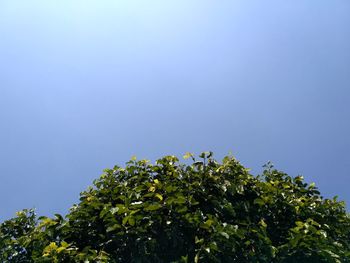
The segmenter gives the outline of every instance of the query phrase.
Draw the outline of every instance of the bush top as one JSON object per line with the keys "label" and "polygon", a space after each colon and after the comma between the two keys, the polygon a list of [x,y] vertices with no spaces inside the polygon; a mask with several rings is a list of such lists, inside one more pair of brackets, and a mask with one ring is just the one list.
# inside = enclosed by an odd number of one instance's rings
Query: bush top
{"label": "bush top", "polygon": [[93,186],[80,194],[80,203],[72,207],[66,218],[58,215],[53,218],[44,217],[36,218],[33,210],[22,210],[15,218],[6,221],[0,225],[0,259],[4,262],[350,262],[350,220],[343,203],[333,199],[324,199],[314,184],[306,184],[301,176],[293,177],[275,169],[270,163],[265,166],[262,175],[254,176],[232,156],[225,156],[221,162],[216,161],[211,152],[203,152],[198,159],[188,152],[184,157],[189,163],[180,163],[176,156],[165,156],[152,164],[148,161],[133,158],[123,167],[116,166],[112,169],[106,169],[101,177],[95,180]]}

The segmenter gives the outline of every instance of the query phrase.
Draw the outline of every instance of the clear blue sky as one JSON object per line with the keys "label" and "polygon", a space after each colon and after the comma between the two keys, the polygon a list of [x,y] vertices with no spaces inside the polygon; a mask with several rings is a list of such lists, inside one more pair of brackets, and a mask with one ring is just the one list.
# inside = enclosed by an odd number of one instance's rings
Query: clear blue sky
{"label": "clear blue sky", "polygon": [[81,0],[40,1],[0,0],[0,220],[11,217],[19,209],[36,207],[40,216],[67,212],[69,207],[78,201],[79,193],[101,174],[103,169],[117,164],[122,165],[133,155],[153,160],[167,154],[181,155],[187,151],[198,153],[204,150],[212,150],[219,159],[231,151],[246,166],[251,167],[254,174],[261,172],[263,164],[272,159],[276,167],[294,176],[302,173],[308,182],[315,182],[326,197],[338,195],[340,200],[350,201],[350,2],[346,0],[273,1],[227,0],[218,1],[164,0],[153,1]]}

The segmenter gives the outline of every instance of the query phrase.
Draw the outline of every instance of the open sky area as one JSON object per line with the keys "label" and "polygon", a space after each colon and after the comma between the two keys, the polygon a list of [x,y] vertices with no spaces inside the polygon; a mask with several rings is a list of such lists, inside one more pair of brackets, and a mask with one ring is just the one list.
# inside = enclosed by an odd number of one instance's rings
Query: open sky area
{"label": "open sky area", "polygon": [[73,204],[78,202],[79,195],[106,168],[124,164],[132,156],[154,160],[164,155],[182,156],[185,152],[213,151],[218,159],[231,152],[256,175],[262,171],[262,165],[271,160],[277,168],[293,176],[303,174],[307,182],[315,182],[325,197],[339,196],[339,200],[350,201],[350,0],[271,1],[247,0],[166,0],[72,0],[0,0],[0,221],[12,217],[19,209],[36,207],[39,215],[65,214]]}

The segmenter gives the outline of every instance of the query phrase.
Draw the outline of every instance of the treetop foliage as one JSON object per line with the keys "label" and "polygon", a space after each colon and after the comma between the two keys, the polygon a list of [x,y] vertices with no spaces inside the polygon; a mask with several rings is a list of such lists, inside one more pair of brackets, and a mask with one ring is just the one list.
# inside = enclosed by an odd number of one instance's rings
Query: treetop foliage
{"label": "treetop foliage", "polygon": [[350,218],[345,209],[345,204],[334,199],[324,199],[314,184],[305,183],[302,176],[292,177],[275,169],[270,163],[265,166],[262,175],[254,176],[232,156],[226,156],[220,163],[214,159],[211,152],[203,152],[197,160],[193,154],[188,153],[183,157],[189,161],[181,164],[176,156],[166,156],[158,160],[153,164],[146,160],[137,160],[133,158],[123,167],[116,166],[112,169],[106,169],[100,178],[95,180],[93,186],[80,194],[80,203],[73,205],[66,217],[56,214],[54,218],[44,217],[37,218],[32,209],[20,211],[15,218],[3,222],[0,226],[0,262],[187,262],[333,262],[337,263],[350,262]]}

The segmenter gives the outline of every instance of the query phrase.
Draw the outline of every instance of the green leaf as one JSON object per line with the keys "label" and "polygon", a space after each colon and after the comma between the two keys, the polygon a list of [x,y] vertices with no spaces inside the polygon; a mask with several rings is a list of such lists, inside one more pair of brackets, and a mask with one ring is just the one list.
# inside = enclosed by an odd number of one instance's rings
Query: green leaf
{"label": "green leaf", "polygon": [[155,197],[157,197],[161,202],[163,200],[163,196],[161,194],[157,193],[156,192]]}
{"label": "green leaf", "polygon": [[229,239],[229,235],[225,232],[221,232],[219,233],[227,239]]}
{"label": "green leaf", "polygon": [[145,209],[147,211],[154,211],[159,209],[163,206],[161,204],[157,203],[153,203],[153,204],[146,206]]}
{"label": "green leaf", "polygon": [[181,214],[182,214],[188,211],[188,208],[185,206],[181,206],[177,208],[176,211]]}
{"label": "green leaf", "polygon": [[188,159],[193,157],[193,154],[189,152],[186,152],[185,156],[184,154],[183,157],[184,159]]}
{"label": "green leaf", "polygon": [[125,225],[126,225],[127,221],[128,223],[129,217],[130,216],[125,216],[122,220],[122,224]]}
{"label": "green leaf", "polygon": [[119,207],[114,207],[110,209],[111,214],[114,214],[118,212],[119,211]]}
{"label": "green leaf", "polygon": [[130,216],[128,219],[128,223],[132,226],[136,225],[135,224],[135,218]]}
{"label": "green leaf", "polygon": [[[118,224],[115,224],[111,226],[106,229],[106,232],[111,232],[121,228],[122,227]],[[124,224],[127,222],[123,223]]]}
{"label": "green leaf", "polygon": [[263,201],[261,198],[257,198],[254,200],[254,204],[257,204],[261,206],[265,205],[264,199]]}

